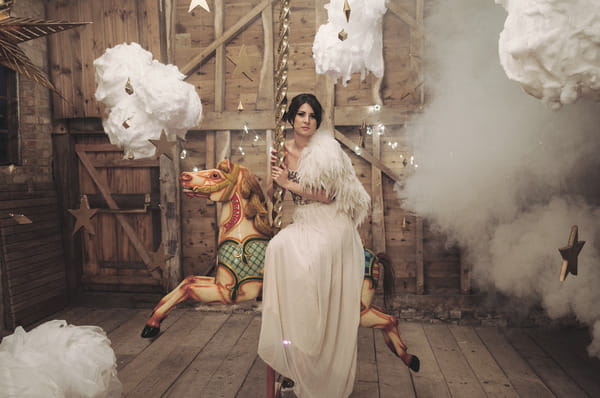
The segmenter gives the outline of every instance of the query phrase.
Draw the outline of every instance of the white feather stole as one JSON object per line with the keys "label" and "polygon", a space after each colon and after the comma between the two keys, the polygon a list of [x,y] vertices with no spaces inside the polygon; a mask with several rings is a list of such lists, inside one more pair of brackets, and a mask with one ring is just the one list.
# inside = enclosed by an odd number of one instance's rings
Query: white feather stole
{"label": "white feather stole", "polygon": [[356,225],[361,224],[367,216],[371,200],[369,195],[356,175],[354,168],[349,157],[342,149],[330,131],[320,130],[311,138],[310,144],[302,151],[298,173],[300,184],[304,189],[314,192],[321,190],[334,199],[334,203],[338,210],[349,215]]}

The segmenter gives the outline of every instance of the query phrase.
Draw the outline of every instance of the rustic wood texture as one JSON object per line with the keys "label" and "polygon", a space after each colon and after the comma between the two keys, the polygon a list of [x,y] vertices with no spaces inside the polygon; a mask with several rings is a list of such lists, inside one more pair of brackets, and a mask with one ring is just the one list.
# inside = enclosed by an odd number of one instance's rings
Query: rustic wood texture
{"label": "rustic wood texture", "polygon": [[[411,352],[420,356],[421,368],[419,373],[411,372],[390,352],[378,330],[359,328],[357,373],[352,398],[394,398],[400,396],[409,398],[472,397],[548,397],[567,398],[580,396],[591,397],[598,395],[600,381],[596,376],[600,366],[600,360],[588,356],[584,348],[589,342],[589,331],[585,329],[509,329],[409,322],[399,322],[400,331]],[[126,397],[197,397],[252,398],[265,396],[266,365],[256,354],[260,324],[260,313],[245,307],[236,310],[201,306],[196,308],[186,307],[175,309],[162,325],[160,336],[152,341],[138,337],[150,309],[71,307],[53,315],[47,319],[64,319],[75,325],[98,325],[107,332],[117,358],[119,378],[123,384]]]}
{"label": "rustic wood texture", "polygon": [[[142,160],[143,167],[129,167],[136,164],[137,160],[131,160],[125,164],[116,162],[124,156],[119,148],[105,143],[107,137],[99,136],[78,136],[78,144],[74,146],[80,162],[78,183],[81,195],[100,196],[106,204],[107,209],[98,213],[92,220],[96,230],[96,235],[90,235],[86,233],[82,234],[84,257],[82,280],[83,288],[89,290],[104,290],[142,292],[155,292],[161,290],[161,273],[157,270],[151,271],[147,269],[152,264],[152,252],[156,251],[163,240],[168,255],[174,255],[166,264],[172,266],[175,274],[180,267],[174,259],[178,252],[177,244],[169,248],[169,240],[177,240],[171,237],[177,234],[178,227],[169,225],[168,233],[161,237],[161,220],[157,215],[162,214],[166,225],[168,212],[174,212],[177,218],[177,200],[170,197],[176,196],[178,192],[167,193],[164,188],[161,194],[158,171],[158,160],[152,161]],[[133,209],[121,209],[113,197],[112,194],[135,194],[145,198],[160,195],[162,211],[159,207],[151,207],[143,211],[145,207],[143,202],[138,203]],[[163,181],[174,179],[175,170],[163,167],[163,174],[169,172],[169,178],[163,175]],[[122,210],[134,210],[140,213],[122,214]]]}
{"label": "rustic wood texture", "polygon": [[94,98],[96,85],[94,73],[93,61],[104,53],[106,49],[113,47],[118,44],[136,42],[152,53],[155,59],[165,62],[167,51],[162,49],[160,35],[161,29],[159,0],[114,0],[106,1],[84,0],[49,1],[47,8],[47,17],[51,19],[91,22],[89,25],[67,32],[63,35],[51,35],[49,39],[50,77],[65,98],[65,101],[56,95],[53,96],[53,110],[55,119],[95,117],[102,117],[102,106]]}
{"label": "rustic wood texture", "polygon": [[[66,270],[65,266],[57,197],[53,184],[41,184],[30,186],[20,185],[4,185],[0,189],[0,269],[3,311],[0,329],[11,329],[18,325],[30,324],[65,307],[68,301]],[[22,214],[32,222],[27,224],[19,224],[11,214],[18,215]]]}

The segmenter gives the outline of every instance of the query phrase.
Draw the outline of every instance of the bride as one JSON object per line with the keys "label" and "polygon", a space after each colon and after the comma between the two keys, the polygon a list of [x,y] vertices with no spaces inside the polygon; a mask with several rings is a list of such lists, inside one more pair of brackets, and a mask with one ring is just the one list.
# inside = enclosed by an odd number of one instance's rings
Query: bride
{"label": "bride", "polygon": [[318,130],[322,116],[322,106],[313,94],[300,94],[291,100],[285,119],[293,126],[293,137],[285,142],[285,158],[281,167],[276,167],[277,157],[272,155],[272,179],[284,189],[291,192],[295,206],[292,223],[281,231],[270,241],[266,254],[264,273],[262,323],[258,352],[262,359],[280,374],[294,380],[294,391],[299,398],[346,397],[352,393],[356,369],[357,349],[357,335],[360,317],[359,313],[364,266],[364,252],[357,228],[367,215],[370,198],[357,177],[350,160],[329,131]]}

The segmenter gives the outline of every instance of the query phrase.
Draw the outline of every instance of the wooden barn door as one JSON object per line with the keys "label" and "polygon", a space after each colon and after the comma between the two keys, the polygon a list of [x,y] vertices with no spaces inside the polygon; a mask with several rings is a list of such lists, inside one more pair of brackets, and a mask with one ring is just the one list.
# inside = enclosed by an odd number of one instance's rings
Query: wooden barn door
{"label": "wooden barn door", "polygon": [[80,195],[88,200],[90,208],[98,210],[91,223],[95,230],[95,234],[83,233],[83,255],[82,286],[84,290],[128,292],[160,292],[162,283],[161,274],[158,268],[165,260],[161,239],[159,160],[153,159],[130,160],[123,158],[122,148],[109,144],[76,144],[75,149],[78,159]]}

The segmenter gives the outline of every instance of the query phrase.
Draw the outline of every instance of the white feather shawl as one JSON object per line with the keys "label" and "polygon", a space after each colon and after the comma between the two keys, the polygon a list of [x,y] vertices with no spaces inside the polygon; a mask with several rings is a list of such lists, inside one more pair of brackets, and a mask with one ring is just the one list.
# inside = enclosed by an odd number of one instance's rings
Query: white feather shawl
{"label": "white feather shawl", "polygon": [[324,190],[327,195],[334,198],[334,203],[338,211],[348,214],[357,225],[361,224],[367,216],[371,200],[368,194],[356,174],[350,159],[329,131],[319,130],[311,139],[309,144],[303,151],[299,162],[298,175],[302,188],[312,192]]}

